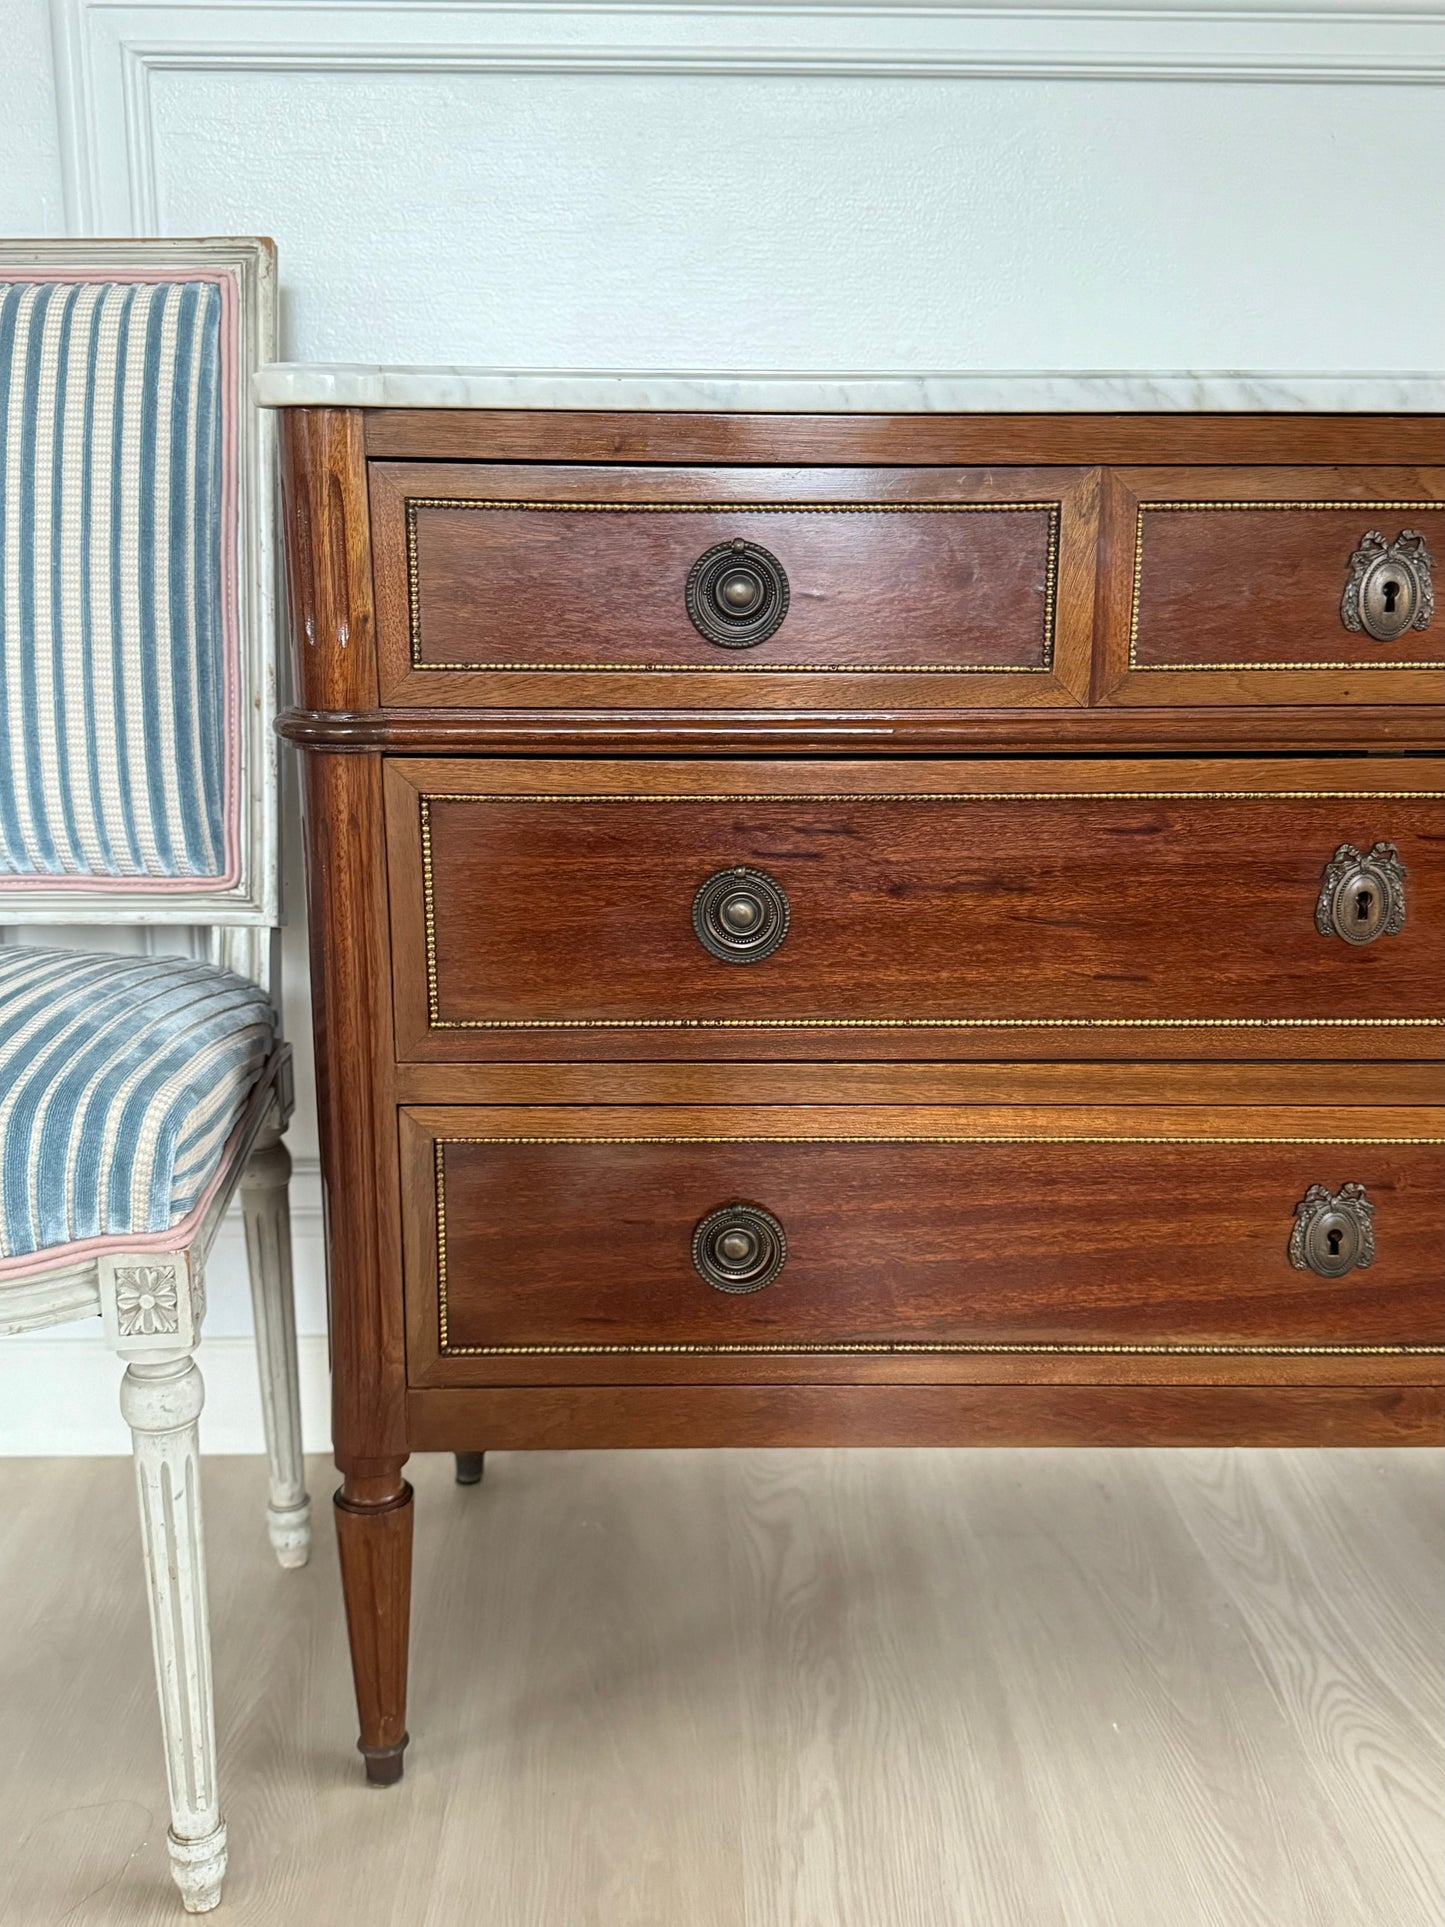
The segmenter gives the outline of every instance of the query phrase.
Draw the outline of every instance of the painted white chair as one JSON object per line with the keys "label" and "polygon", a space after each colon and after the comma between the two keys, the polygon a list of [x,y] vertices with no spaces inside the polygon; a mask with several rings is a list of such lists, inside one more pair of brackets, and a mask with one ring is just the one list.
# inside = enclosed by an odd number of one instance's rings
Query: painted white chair
{"label": "painted white chair", "polygon": [[194,1359],[205,1309],[205,1255],[238,1187],[245,1219],[270,1469],[269,1535],[283,1566],[305,1564],[311,1531],[302,1468],[284,1130],[291,1108],[290,1055],[277,1020],[277,807],[272,449],[268,420],[251,404],[250,372],[275,352],[275,253],[263,240],[0,242],[0,926],[112,923],[145,927],[148,953],[118,956],[16,943],[0,946],[0,1331],[96,1316],[125,1366],[120,1397],[134,1446],[171,1809],[170,1861],[188,1911],[216,1906],[227,1857],[219,1803],[198,1463],[202,1380]]}

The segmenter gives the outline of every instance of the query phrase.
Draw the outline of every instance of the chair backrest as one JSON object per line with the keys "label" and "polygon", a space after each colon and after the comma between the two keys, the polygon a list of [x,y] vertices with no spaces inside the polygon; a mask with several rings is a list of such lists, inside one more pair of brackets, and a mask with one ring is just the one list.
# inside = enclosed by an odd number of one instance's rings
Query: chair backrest
{"label": "chair backrest", "polygon": [[251,374],[275,353],[274,250],[266,240],[125,241],[0,242],[0,922],[126,921],[259,926],[277,922],[275,704],[274,449],[269,418],[253,405]]}

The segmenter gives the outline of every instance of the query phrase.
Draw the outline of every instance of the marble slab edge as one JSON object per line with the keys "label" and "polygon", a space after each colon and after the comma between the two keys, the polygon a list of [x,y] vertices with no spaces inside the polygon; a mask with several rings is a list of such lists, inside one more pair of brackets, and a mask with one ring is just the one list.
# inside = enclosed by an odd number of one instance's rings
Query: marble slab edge
{"label": "marble slab edge", "polygon": [[275,363],[253,376],[256,401],[265,407],[408,408],[425,409],[834,413],[1272,412],[1445,413],[1445,373],[1361,374],[1298,374],[1233,372],[1109,373],[993,373],[917,375],[685,374],[514,372],[462,368],[324,363]]}

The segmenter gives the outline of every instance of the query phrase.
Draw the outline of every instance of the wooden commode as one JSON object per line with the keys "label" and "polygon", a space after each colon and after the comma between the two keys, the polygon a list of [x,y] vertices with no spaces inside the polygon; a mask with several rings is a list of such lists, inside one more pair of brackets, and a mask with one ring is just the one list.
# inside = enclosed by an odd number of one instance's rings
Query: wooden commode
{"label": "wooden commode", "polygon": [[1395,1444],[1441,1436],[1441,953],[1445,937],[1443,424],[1430,413],[1178,413],[990,412],[969,405],[913,413],[912,384],[880,382],[869,412],[841,412],[826,382],[709,413],[664,404],[567,407],[565,390],[477,378],[402,379],[276,368],[260,392],[282,407],[297,702],[280,727],[302,751],[328,1233],[340,1546],[367,1774],[395,1780],[404,1747],[413,1450],[568,1447],[878,1444]]}

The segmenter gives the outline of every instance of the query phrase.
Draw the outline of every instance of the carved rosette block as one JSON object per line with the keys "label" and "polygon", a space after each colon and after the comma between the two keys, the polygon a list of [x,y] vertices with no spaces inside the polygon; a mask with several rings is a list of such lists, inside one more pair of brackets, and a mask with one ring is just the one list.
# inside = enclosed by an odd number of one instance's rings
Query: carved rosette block
{"label": "carved rosette block", "polygon": [[183,1250],[170,1252],[102,1254],[97,1263],[103,1325],[108,1342],[124,1358],[166,1355],[191,1350],[199,1341],[205,1306],[204,1284],[200,1266],[192,1253]]}

